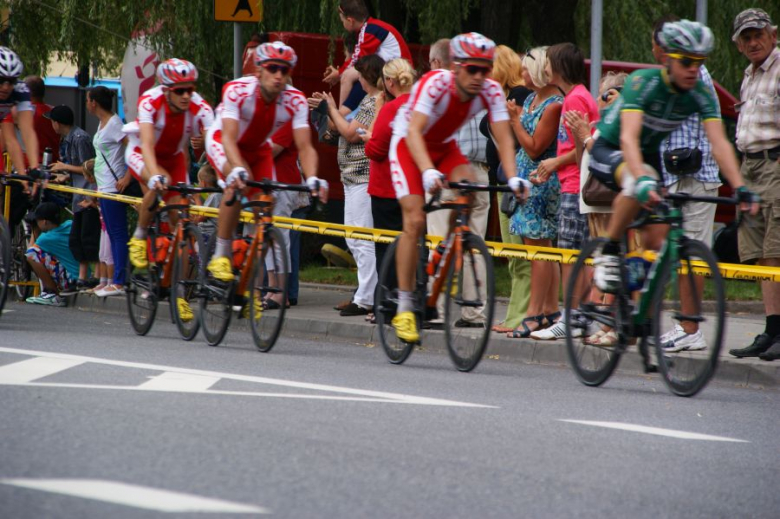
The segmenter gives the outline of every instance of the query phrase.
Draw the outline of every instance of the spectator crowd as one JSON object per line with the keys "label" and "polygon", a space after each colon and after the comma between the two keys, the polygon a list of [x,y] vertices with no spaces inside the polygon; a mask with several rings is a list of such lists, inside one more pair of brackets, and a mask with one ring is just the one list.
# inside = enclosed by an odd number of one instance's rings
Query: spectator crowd
{"label": "spectator crowd", "polygon": [[[157,87],[141,96],[138,121],[125,124],[114,111],[114,91],[100,85],[87,91],[87,111],[100,122],[93,137],[75,124],[72,107],[45,105],[43,80],[35,75],[16,83],[9,49],[0,49],[0,105],[13,107],[3,112],[3,143],[16,168],[45,166],[53,175],[51,182],[99,192],[144,196],[144,204],[167,184],[191,180],[205,186],[239,186],[247,173],[268,167],[276,180],[289,183],[309,182],[316,177],[317,159],[308,134],[310,123],[321,142],[336,146],[344,201],[344,225],[402,231],[404,210],[397,199],[392,161],[394,122],[418,79],[405,40],[395,28],[370,16],[363,0],[339,0],[339,16],[347,33],[343,65],[325,69],[323,82],[338,89],[338,100],[328,90],[304,96],[288,84],[296,58],[284,55],[286,46],[251,42],[244,59],[246,76],[226,85],[222,102],[215,111],[196,93],[197,70],[185,60],[169,60],[160,65]],[[600,134],[595,128],[610,106],[621,101],[628,74],[610,72],[602,76],[595,99],[588,89],[584,53],[570,42],[517,51],[498,45],[489,75],[503,89],[513,144],[516,175],[532,185],[524,205],[481,193],[474,197],[469,228],[485,237],[492,206],[497,205],[502,239],[506,243],[579,250],[590,237],[606,237],[616,192],[595,193],[589,188],[591,151]],[[65,306],[65,295],[84,290],[102,298],[123,295],[127,260],[144,263],[148,217],[142,209],[136,230],[128,229],[128,209],[124,203],[77,193],[69,202],[48,191],[27,218],[37,229],[26,256],[41,285],[41,295],[28,298],[29,303]],[[780,51],[777,46],[777,27],[763,9],[747,9],[735,17],[731,39],[747,61],[740,92],[736,142],[746,186],[762,198],[761,210],[738,230],[738,248],[741,262],[780,267],[780,220],[775,218],[780,202]],[[492,329],[511,338],[558,340],[582,330],[567,330],[559,305],[560,288],[566,286],[572,266],[543,261],[507,261],[511,291],[506,318]],[[681,176],[664,161],[658,161],[665,189],[700,195],[716,195],[723,182],[699,114],[692,116],[661,143],[661,151],[694,150],[702,156],[698,169]],[[509,184],[486,109],[470,117],[453,138],[479,183]],[[357,265],[358,286],[351,299],[336,307],[341,316],[364,316],[370,321],[379,270],[388,246],[350,238],[346,243]],[[767,328],[750,346],[731,350],[733,356],[780,360],[780,283],[761,282]],[[206,219],[200,223],[203,233],[214,240],[217,259],[232,255],[237,220],[220,195],[210,195],[203,205],[220,209],[220,220]],[[258,109],[240,97],[257,84],[292,115],[270,117],[268,129],[245,125],[244,113]],[[684,207],[687,236],[712,245],[716,205],[693,202]],[[301,235],[284,231],[284,244],[292,264],[289,301],[271,299],[263,305],[296,305],[298,300],[297,275]],[[274,215],[298,217],[307,214],[308,198],[285,192],[278,195]],[[432,71],[454,69],[448,38],[431,44],[427,63]],[[657,21],[646,41],[660,65],[666,58],[658,37],[665,25],[679,20],[669,15]],[[630,250],[657,249],[664,238],[663,229],[653,229],[640,237],[630,236]],[[452,216],[445,210],[427,215],[427,234],[445,236]],[[480,308],[464,308],[456,327],[487,326]],[[608,346],[618,341],[614,330],[593,332],[586,342]],[[708,66],[695,62],[701,82],[718,99]],[[697,330],[679,325],[670,341],[691,341]],[[19,187],[12,196],[20,200],[30,195]],[[220,266],[208,266],[217,278]],[[456,196],[445,189],[442,200]],[[228,100],[228,92],[235,92],[238,100]],[[12,226],[21,218],[14,210]]]}

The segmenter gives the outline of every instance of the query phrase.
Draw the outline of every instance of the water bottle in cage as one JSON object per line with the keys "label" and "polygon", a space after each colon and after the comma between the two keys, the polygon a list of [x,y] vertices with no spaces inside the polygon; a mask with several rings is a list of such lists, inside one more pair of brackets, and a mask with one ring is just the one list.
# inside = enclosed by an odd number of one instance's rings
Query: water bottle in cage
{"label": "water bottle in cage", "polygon": [[446,243],[443,239],[432,252],[431,256],[431,260],[427,266],[427,273],[429,276],[433,276],[440,260],[446,249]]}

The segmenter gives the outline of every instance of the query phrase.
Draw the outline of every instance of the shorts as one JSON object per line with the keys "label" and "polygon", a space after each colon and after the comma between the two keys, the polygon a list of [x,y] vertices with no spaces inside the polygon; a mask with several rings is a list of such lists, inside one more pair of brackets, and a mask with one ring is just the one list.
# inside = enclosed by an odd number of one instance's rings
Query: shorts
{"label": "shorts", "polygon": [[[264,179],[276,180],[276,175],[271,144],[267,140],[258,147],[250,149],[239,147],[240,154],[249,167],[248,172],[251,180],[258,181]],[[224,170],[228,162],[222,141],[222,129],[207,132],[206,148],[208,160],[221,180],[225,180]],[[255,188],[248,188],[245,193],[250,198],[261,190]]]}
{"label": "shorts", "polygon": [[[414,161],[403,137],[394,136],[391,141],[389,153],[391,176],[397,199],[401,199],[408,195],[415,195],[424,196],[424,192],[421,172]],[[426,143],[429,155],[436,168],[448,178],[452,171],[462,165],[470,166],[469,160],[463,156],[456,142],[452,140],[444,143]]]}
{"label": "shorts", "polygon": [[25,256],[29,259],[44,266],[49,273],[59,290],[65,290],[75,284],[75,280],[68,274],[65,268],[55,257],[44,251],[38,245],[34,245],[26,251]]}
{"label": "shorts", "polygon": [[741,172],[748,188],[761,198],[761,209],[756,216],[744,215],[745,221],[739,227],[738,233],[739,251],[740,259],[743,263],[765,258],[780,258],[780,165],[777,161],[763,158],[757,159],[751,159],[745,158],[741,166]]}
{"label": "shorts", "polygon": [[559,218],[557,247],[563,249],[579,250],[583,244],[589,237],[586,215],[581,214],[579,210],[579,205],[580,193],[561,193],[561,200]]}
{"label": "shorts", "polygon": [[[700,241],[709,247],[713,246],[713,227],[717,208],[717,204],[702,202],[687,202],[682,208],[684,220],[683,225],[685,234],[688,238]],[[718,187],[707,188],[707,184],[689,176],[680,177],[678,181],[668,187],[668,193],[684,192],[691,195],[702,196],[718,196]],[[711,184],[712,187],[718,184]]]}
{"label": "shorts", "polygon": [[[166,170],[170,176],[173,184],[182,183],[189,184],[187,161],[184,153],[180,152],[173,155],[155,156],[159,166]],[[126,148],[125,158],[132,176],[145,188],[146,182],[142,180],[141,173],[146,168],[140,144],[130,142],[132,143]],[[163,197],[166,202],[172,198],[180,196],[177,192],[166,192]]]}
{"label": "shorts", "polygon": [[[623,154],[620,148],[602,138],[597,139],[592,148],[590,154],[589,170],[592,175],[603,184],[614,191],[621,191],[621,182],[622,170],[625,164]],[[655,153],[643,153],[643,159],[644,163],[650,166],[658,173],[659,179],[662,171],[660,154],[657,150]]]}

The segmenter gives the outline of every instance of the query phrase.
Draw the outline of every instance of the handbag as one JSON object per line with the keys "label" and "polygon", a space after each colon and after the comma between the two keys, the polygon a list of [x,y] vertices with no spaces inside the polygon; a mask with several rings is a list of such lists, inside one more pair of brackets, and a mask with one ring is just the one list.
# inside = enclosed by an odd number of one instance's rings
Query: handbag
{"label": "handbag", "polygon": [[[132,178],[129,184],[121,194],[132,197],[141,198],[143,197],[143,193],[140,185],[136,179]],[[103,158],[104,162],[108,167],[111,174],[115,180],[115,182],[119,182],[119,178],[115,173],[110,163],[105,156],[102,151],[103,150],[98,150]]]}
{"label": "handbag", "polygon": [[510,192],[501,193],[502,195],[499,206],[500,211],[508,217],[512,217],[516,211],[518,207],[517,199],[514,193]]}
{"label": "handbag", "polygon": [[618,192],[611,189],[597,179],[589,172],[588,177],[582,189],[581,193],[584,204],[595,207],[606,207],[611,206],[614,200],[617,196]]}
{"label": "handbag", "polygon": [[663,154],[664,165],[667,172],[676,175],[691,175],[701,170],[703,162],[703,154],[699,147],[699,143],[701,139],[701,123],[698,130],[696,147],[692,148],[679,148],[671,150],[668,149],[669,142],[667,139],[667,149]]}

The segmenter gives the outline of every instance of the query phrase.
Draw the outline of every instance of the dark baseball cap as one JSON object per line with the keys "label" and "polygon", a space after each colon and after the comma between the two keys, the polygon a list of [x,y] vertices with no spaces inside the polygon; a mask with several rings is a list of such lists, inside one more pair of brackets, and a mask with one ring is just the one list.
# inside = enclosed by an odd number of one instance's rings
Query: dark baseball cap
{"label": "dark baseball cap", "polygon": [[36,220],[46,220],[55,223],[59,222],[60,208],[55,203],[49,202],[44,202],[37,206],[32,215],[32,219]]}
{"label": "dark baseball cap", "polygon": [[767,12],[758,8],[751,8],[745,10],[738,14],[734,21],[733,26],[734,33],[731,39],[736,42],[740,34],[743,31],[750,28],[763,29],[772,25],[771,19]]}
{"label": "dark baseball cap", "polygon": [[74,123],[74,114],[71,108],[65,105],[59,105],[55,107],[50,111],[44,114],[44,118],[45,117],[51,120],[65,125],[72,126]]}

